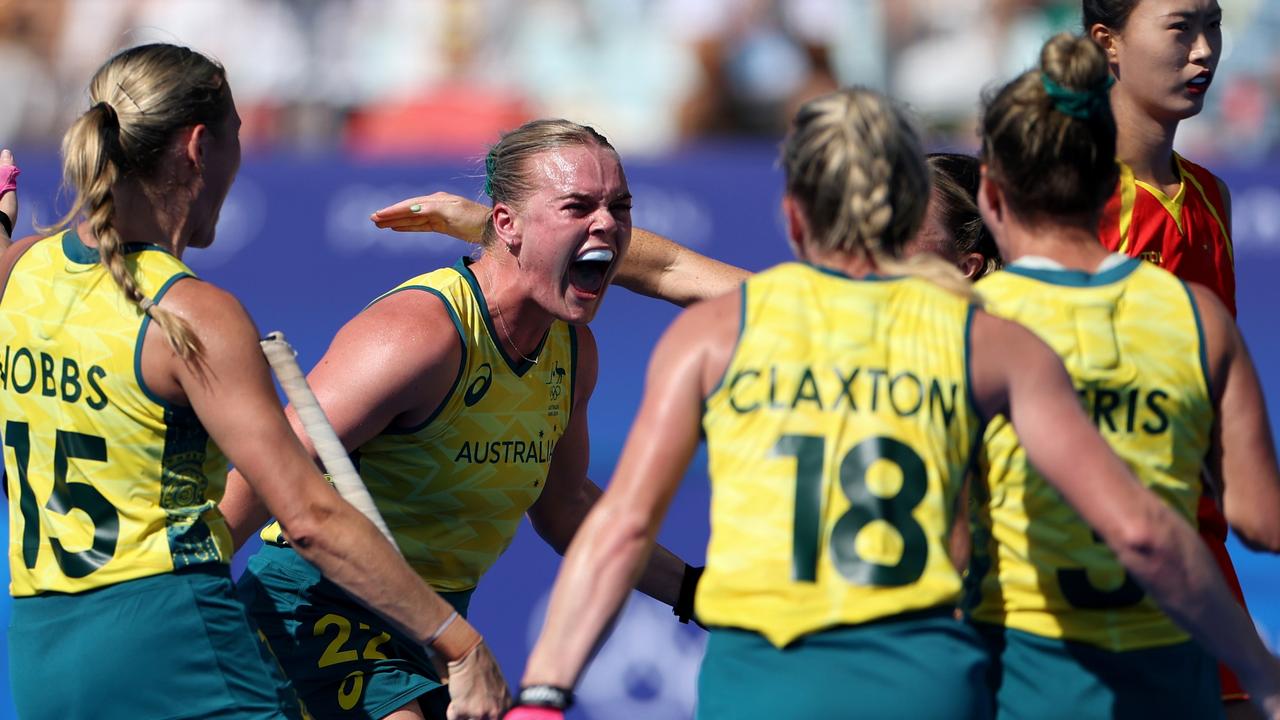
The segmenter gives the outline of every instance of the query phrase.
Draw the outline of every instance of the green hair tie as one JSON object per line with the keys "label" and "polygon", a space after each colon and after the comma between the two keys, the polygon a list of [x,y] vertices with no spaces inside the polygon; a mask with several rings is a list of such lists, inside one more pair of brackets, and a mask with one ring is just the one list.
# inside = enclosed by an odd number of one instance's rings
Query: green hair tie
{"label": "green hair tie", "polygon": [[486,195],[492,199],[492,177],[496,168],[496,148],[492,148],[487,155],[485,159],[485,179],[484,190]]}
{"label": "green hair tie", "polygon": [[1110,111],[1108,90],[1115,84],[1115,78],[1110,75],[1102,82],[1086,90],[1070,90],[1057,83],[1047,73],[1041,72],[1042,84],[1048,96],[1053,102],[1055,109],[1074,118],[1086,120],[1102,113]]}

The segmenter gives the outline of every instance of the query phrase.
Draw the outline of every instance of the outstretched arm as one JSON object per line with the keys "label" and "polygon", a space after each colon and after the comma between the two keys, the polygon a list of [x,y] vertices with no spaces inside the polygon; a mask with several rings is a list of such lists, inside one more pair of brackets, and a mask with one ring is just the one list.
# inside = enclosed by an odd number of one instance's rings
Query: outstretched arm
{"label": "outstretched arm", "polygon": [[[708,299],[732,290],[751,274],[747,271],[700,254],[669,239],[643,229],[634,229],[630,247],[624,256],[614,283],[641,294],[664,300],[683,307],[699,300]],[[407,199],[373,213],[370,218],[378,227],[404,232],[438,232],[472,243],[479,243],[489,210],[486,206],[449,193],[437,193]]]}
{"label": "outstretched arm", "polygon": [[374,212],[369,218],[377,227],[402,232],[437,232],[474,244],[479,244],[491,209],[484,205],[450,193],[437,192],[429,195],[409,198]]}
{"label": "outstretched arm", "polygon": [[642,229],[634,229],[630,247],[625,256],[614,283],[646,296],[663,299],[680,306],[687,306],[697,301],[712,298],[730,291],[742,283],[751,273],[743,269],[702,255],[667,238]]}
{"label": "outstretched arm", "polygon": [[1089,422],[1061,362],[1049,347],[1021,326],[978,312],[970,341],[974,391],[982,411],[989,415],[1007,412],[1032,463],[1107,543],[1120,561],[1163,609],[1211,653],[1235,669],[1256,702],[1269,708],[1273,717],[1280,713],[1280,663],[1263,646],[1252,624],[1225,587],[1219,571],[1193,528],[1153,493],[1141,485]]}

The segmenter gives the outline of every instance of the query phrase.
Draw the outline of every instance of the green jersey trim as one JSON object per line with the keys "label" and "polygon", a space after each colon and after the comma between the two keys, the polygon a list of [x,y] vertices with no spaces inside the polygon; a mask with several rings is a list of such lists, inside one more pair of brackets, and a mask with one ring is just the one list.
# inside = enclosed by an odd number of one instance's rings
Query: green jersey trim
{"label": "green jersey trim", "polygon": [[[74,228],[70,228],[65,231],[62,240],[62,249],[67,258],[73,262],[80,264],[96,264],[100,262],[100,254],[98,248],[85,245]],[[157,244],[147,243],[127,243],[122,247],[125,254],[143,251],[154,251],[169,252]]]}
{"label": "green jersey trim", "polygon": [[724,384],[737,353],[737,349],[740,345],[746,329],[748,301],[747,282],[740,283],[740,314],[738,331],[734,346],[731,350],[729,362],[715,384],[711,388],[703,399],[703,409],[705,414],[707,400],[722,388]]}
{"label": "green jersey trim", "polygon": [[748,293],[748,281],[743,281],[740,285],[740,313],[738,334],[733,347],[730,352],[728,361],[720,377],[714,385],[701,400],[701,418],[699,427],[701,439],[705,442],[707,435],[707,429],[705,423],[709,408],[710,399],[723,388],[724,384],[735,361],[747,327]]}
{"label": "green jersey trim", "polygon": [[417,433],[429,426],[440,414],[445,408],[455,393],[466,373],[468,354],[466,335],[461,321],[455,309],[440,291],[431,287],[420,285],[411,285],[398,288],[381,296],[378,300],[406,290],[416,290],[428,293],[439,299],[448,313],[458,335],[461,348],[461,355],[459,367],[453,383],[436,408],[421,422],[408,428],[395,428],[389,427],[383,430],[381,434],[392,435],[409,435]]}
{"label": "green jersey trim", "polygon": [[1189,285],[1184,281],[1180,281],[1187,295],[1197,332],[1199,347],[1199,358],[1206,389],[1211,403],[1214,396],[1207,351],[1206,337],[1200,312],[1193,293]]}
{"label": "green jersey trim", "polygon": [[1115,283],[1126,278],[1139,267],[1142,260],[1135,258],[1128,258],[1113,267],[1098,273],[1092,273],[1080,270],[1035,268],[1023,267],[1014,264],[1005,266],[1004,271],[1050,284],[1068,287],[1097,287]]}
{"label": "green jersey trim", "polygon": [[[147,398],[166,410],[170,409],[170,404],[159,396],[148,386],[144,380],[141,363],[143,346],[147,330],[153,318],[145,312],[135,342],[134,357],[133,361],[136,383]],[[156,293],[153,302],[158,304],[172,286],[181,279],[195,276],[186,272],[178,272],[167,280]]]}
{"label": "green jersey trim", "polygon": [[974,389],[972,363],[972,334],[974,319],[978,308],[971,303],[966,314],[964,333],[964,350],[963,354],[964,372],[967,388],[967,397],[971,407],[981,426],[986,421],[979,407]]}

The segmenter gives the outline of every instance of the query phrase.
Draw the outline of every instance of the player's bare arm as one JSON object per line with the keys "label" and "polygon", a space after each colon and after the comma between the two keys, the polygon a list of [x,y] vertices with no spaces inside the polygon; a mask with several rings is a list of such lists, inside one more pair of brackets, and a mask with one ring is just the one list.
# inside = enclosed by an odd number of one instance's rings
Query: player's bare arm
{"label": "player's bare arm", "polygon": [[748,271],[703,255],[672,240],[646,230],[636,229],[633,233],[631,246],[614,282],[635,292],[683,306],[729,292],[752,274]]}
{"label": "player's bare arm", "polygon": [[[389,427],[409,426],[426,418],[445,396],[457,374],[461,358],[461,342],[442,302],[426,292],[402,291],[381,299],[348,322],[339,332],[318,364],[307,379],[340,441],[351,451]],[[247,487],[238,471],[231,472],[220,508],[228,522],[237,548],[269,519],[270,514]],[[285,413],[309,452],[313,451],[291,407]]]}
{"label": "player's bare arm", "polygon": [[[588,478],[589,459],[588,404],[598,376],[598,351],[593,334],[584,325],[576,328],[579,345],[578,364],[574,390],[574,406],[568,427],[556,445],[545,486],[538,500],[528,511],[530,522],[538,533],[557,553],[564,554],[581,524],[602,493],[599,487]],[[651,597],[669,605],[675,605],[684,574],[685,562],[665,548],[656,545],[636,587]]]}
{"label": "player's bare arm", "polygon": [[487,206],[447,192],[436,192],[428,195],[409,198],[374,212],[369,218],[377,227],[402,232],[437,232],[474,244],[480,243],[483,230],[491,209]]}
{"label": "player's bare arm", "polygon": [[1226,307],[1213,291],[1199,284],[1189,284],[1199,312],[1204,333],[1209,377],[1215,405],[1215,422],[1209,460],[1210,472],[1219,482],[1224,514],[1243,542],[1255,550],[1280,552],[1280,475],[1272,433],[1259,378],[1242,335]]}
{"label": "player's bare arm", "polygon": [[712,346],[724,333],[707,323],[717,312],[718,300],[686,310],[666,332],[656,348],[647,374],[645,395],[609,487],[587,517],[567,552],[554,588],[546,624],[530,658],[522,684],[572,687],[604,630],[639,577],[655,541],[659,525],[697,446],[703,394],[716,381],[707,379],[706,364],[713,354]]}
{"label": "player's bare arm", "polygon": [[[324,481],[313,460],[281,413],[253,323],[233,296],[207,283],[192,279],[177,282],[165,297],[166,305],[194,327],[205,349],[200,367],[180,362],[153,325],[144,343],[143,374],[155,393],[173,402],[189,401],[212,438],[238,468],[245,482],[280,522],[293,547],[327,577],[414,640],[431,646],[462,676],[469,692],[455,696],[454,702],[474,716],[496,718],[508,701],[507,689],[494,660],[474,629],[459,619],[438,637],[436,633],[454,609],[421,580],[368,520],[338,496]],[[245,418],[253,418],[255,432],[244,433]],[[238,398],[234,408],[224,401],[228,395]]]}

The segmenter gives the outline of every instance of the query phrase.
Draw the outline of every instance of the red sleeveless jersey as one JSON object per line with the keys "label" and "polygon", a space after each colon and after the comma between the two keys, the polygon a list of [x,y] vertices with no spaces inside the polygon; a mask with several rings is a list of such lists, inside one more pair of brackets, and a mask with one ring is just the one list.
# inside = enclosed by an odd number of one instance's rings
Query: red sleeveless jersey
{"label": "red sleeveless jersey", "polygon": [[[1135,178],[1131,168],[1120,161],[1120,179],[1104,210],[1099,229],[1100,240],[1108,249],[1152,262],[1186,281],[1201,284],[1215,292],[1232,314],[1236,316],[1234,260],[1227,213],[1218,178],[1206,169],[1175,154],[1174,159],[1182,183],[1173,199],[1159,189]],[[1234,568],[1225,546],[1229,526],[1216,502],[1206,494],[1200,500],[1197,513],[1200,534],[1217,562],[1230,589],[1243,606],[1244,600]],[[1245,700],[1248,696],[1231,670],[1220,663],[1219,672],[1223,700]]]}
{"label": "red sleeveless jersey", "polygon": [[1206,169],[1175,154],[1174,158],[1181,180],[1180,190],[1171,199],[1158,188],[1136,179],[1128,166],[1120,162],[1121,175],[1117,188],[1105,207],[1099,230],[1100,239],[1108,249],[1150,261],[1186,281],[1202,284],[1215,292],[1234,316],[1236,312],[1233,250],[1225,204],[1217,177]]}

